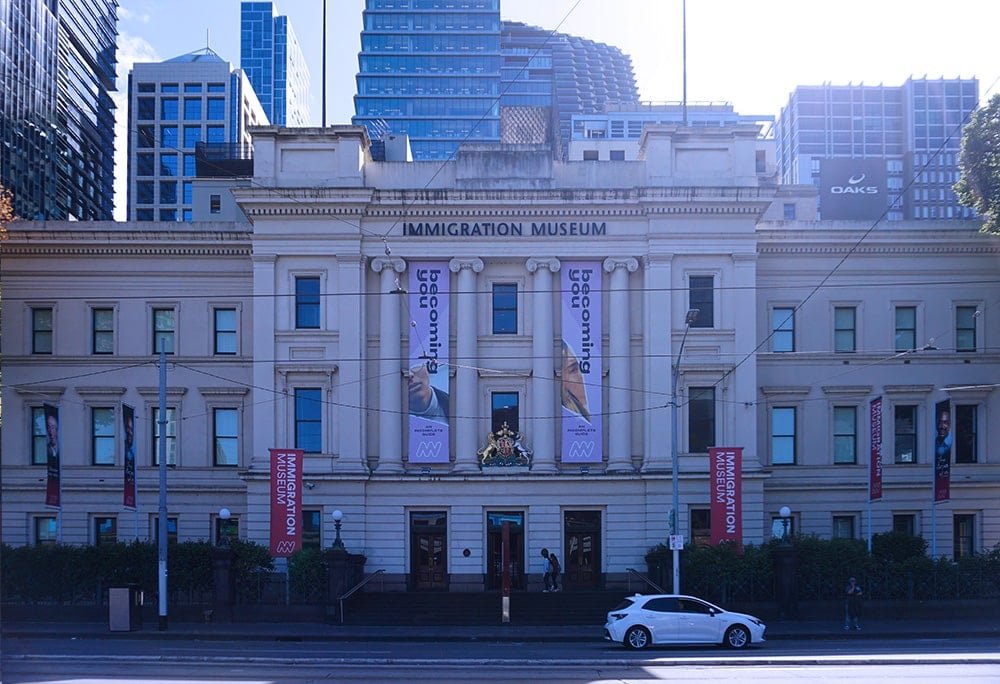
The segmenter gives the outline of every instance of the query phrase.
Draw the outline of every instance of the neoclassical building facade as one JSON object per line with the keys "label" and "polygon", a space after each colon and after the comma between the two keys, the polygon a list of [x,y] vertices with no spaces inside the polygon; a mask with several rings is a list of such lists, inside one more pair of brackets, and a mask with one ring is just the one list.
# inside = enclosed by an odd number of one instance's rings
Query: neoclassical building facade
{"label": "neoclassical building facade", "polygon": [[[211,539],[228,532],[266,544],[273,528],[271,449],[301,449],[300,542],[328,548],[335,536],[332,511],[342,511],[341,539],[394,589],[476,591],[499,586],[501,529],[509,529],[514,588],[529,588],[542,547],[561,552],[567,587],[622,586],[648,549],[669,535],[675,485],[679,502],[676,531],[688,542],[766,542],[783,506],[796,533],[858,537],[901,528],[933,539],[938,556],[979,552],[1000,542],[998,416],[1000,243],[969,221],[875,224],[787,221],[789,203],[806,217],[815,198],[808,188],[779,187],[756,171],[757,127],[737,125],[716,130],[649,127],[636,161],[560,162],[539,147],[466,147],[449,163],[372,162],[363,128],[254,130],[254,178],[230,189],[240,220],[190,223],[15,223],[3,248],[3,541],[9,544],[86,543],[154,537],[157,516],[159,425],[167,426],[169,533],[180,539]],[[952,420],[949,497],[934,504],[935,416],[945,401]],[[61,460],[59,507],[47,504],[47,419],[58,408]],[[134,410],[136,507],[123,507],[124,412]],[[873,399],[881,407],[881,498],[870,500]],[[158,410],[158,344],[167,347],[167,420]]]}

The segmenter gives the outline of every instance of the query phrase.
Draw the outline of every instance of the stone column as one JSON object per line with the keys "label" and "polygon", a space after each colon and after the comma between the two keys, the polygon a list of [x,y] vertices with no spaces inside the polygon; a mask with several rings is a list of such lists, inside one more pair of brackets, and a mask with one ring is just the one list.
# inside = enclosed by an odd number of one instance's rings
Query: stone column
{"label": "stone column", "polygon": [[609,384],[609,441],[607,472],[634,472],[631,456],[631,410],[630,328],[628,274],[638,270],[638,261],[634,258],[611,257],[602,262],[605,272],[610,273],[609,332],[610,377]]}
{"label": "stone column", "polygon": [[454,470],[460,472],[478,470],[477,457],[477,408],[480,404],[477,397],[478,377],[474,367],[478,361],[477,302],[476,275],[484,269],[484,262],[478,258],[455,258],[449,262],[449,269],[458,275],[454,296],[456,307],[456,352],[452,362],[456,368],[455,395],[450,399],[451,423],[455,431],[455,461]]}
{"label": "stone column", "polygon": [[644,261],[644,327],[643,353],[646,360],[643,381],[645,411],[644,416],[644,449],[643,472],[667,472],[671,470],[670,453],[670,407],[672,338],[671,311],[677,308],[681,295],[672,296],[672,255],[648,255]]}
{"label": "stone column", "polygon": [[380,275],[379,364],[379,459],[377,467],[378,472],[399,472],[403,471],[402,458],[402,436],[403,432],[402,389],[400,298],[406,296],[399,282],[399,274],[405,270],[406,263],[401,259],[380,257],[372,260],[371,268]]}
{"label": "stone column", "polygon": [[527,423],[531,431],[526,441],[533,445],[534,454],[532,472],[556,472],[555,458],[557,427],[560,415],[556,398],[557,386],[554,363],[553,289],[553,275],[560,270],[560,261],[555,258],[531,258],[526,261],[526,269],[533,274],[532,322],[532,356],[531,411],[536,420]]}

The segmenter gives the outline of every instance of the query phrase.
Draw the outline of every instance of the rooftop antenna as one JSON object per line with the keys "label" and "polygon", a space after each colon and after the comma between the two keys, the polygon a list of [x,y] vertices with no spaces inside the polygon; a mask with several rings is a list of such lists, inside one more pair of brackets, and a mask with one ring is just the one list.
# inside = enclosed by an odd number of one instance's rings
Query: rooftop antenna
{"label": "rooftop antenna", "polygon": [[326,92],[327,82],[326,73],[327,59],[326,55],[327,41],[327,1],[323,0],[323,4],[322,21],[323,25],[322,30],[322,86],[321,90],[322,94],[322,127],[326,129],[327,121],[326,113],[327,99]]}
{"label": "rooftop antenna", "polygon": [[682,0],[682,93],[682,118],[684,127],[688,125],[687,96],[687,80],[686,57],[686,0]]}
{"label": "rooftop antenna", "polygon": [[210,29],[206,28],[206,49],[210,49]]}

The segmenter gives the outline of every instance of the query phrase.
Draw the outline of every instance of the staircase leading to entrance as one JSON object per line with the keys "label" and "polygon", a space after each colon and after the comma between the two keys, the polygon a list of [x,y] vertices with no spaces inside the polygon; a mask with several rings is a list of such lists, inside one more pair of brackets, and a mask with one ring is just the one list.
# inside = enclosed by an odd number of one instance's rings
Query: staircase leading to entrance
{"label": "staircase leading to entrance", "polygon": [[[357,593],[347,601],[345,607],[345,624],[373,625],[484,625],[501,623],[501,598],[499,593],[404,592],[400,593],[365,593]],[[603,625],[608,611],[617,606],[625,594],[620,591],[563,591],[552,593],[537,592],[529,593],[519,592],[512,594],[510,602],[510,620],[512,624],[529,625],[593,625],[597,628]]]}

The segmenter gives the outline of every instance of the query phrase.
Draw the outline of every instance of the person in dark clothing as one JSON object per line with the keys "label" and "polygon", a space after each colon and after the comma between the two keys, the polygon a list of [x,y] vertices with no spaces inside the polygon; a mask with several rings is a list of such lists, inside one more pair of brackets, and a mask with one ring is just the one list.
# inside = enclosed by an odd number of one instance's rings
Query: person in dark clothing
{"label": "person in dark clothing", "polygon": [[863,593],[862,589],[856,581],[855,577],[850,577],[845,592],[846,599],[845,604],[845,619],[844,630],[852,630],[860,631],[859,621],[860,617]]}

